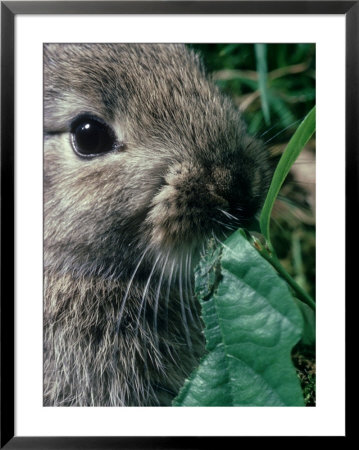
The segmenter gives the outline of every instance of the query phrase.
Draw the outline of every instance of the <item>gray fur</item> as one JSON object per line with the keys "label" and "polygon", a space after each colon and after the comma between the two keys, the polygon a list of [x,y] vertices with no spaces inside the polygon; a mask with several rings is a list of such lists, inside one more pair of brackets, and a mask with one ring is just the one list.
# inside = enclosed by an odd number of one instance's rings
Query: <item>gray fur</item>
{"label": "gray fur", "polygon": [[[263,200],[270,176],[267,154],[261,143],[248,136],[239,113],[208,79],[197,55],[182,45],[154,44],[46,44],[44,48],[44,173],[45,228],[44,248],[45,282],[44,318],[44,405],[63,406],[168,405],[203,353],[203,338],[197,305],[193,299],[191,271],[205,238],[231,226],[225,213],[236,214],[243,221],[254,215]],[[85,111],[105,119],[125,148],[86,160],[76,155],[71,148],[69,128],[72,119]]]}

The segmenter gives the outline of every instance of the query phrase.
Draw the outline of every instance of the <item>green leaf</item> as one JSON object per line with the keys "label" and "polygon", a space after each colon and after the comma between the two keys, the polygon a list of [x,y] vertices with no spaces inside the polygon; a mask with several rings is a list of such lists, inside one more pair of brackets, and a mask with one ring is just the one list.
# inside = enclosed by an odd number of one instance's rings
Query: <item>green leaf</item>
{"label": "green leaf", "polygon": [[304,406],[302,391],[291,358],[291,350],[301,337],[302,329],[302,317],[290,293],[287,285],[277,274],[273,268],[246,239],[242,229],[234,233],[220,248],[211,248],[196,270],[196,293],[200,300],[205,328],[207,354],[185,384],[174,402],[174,406]]}
{"label": "green leaf", "polygon": [[277,196],[282,185],[292,165],[297,158],[302,149],[315,131],[315,106],[304,119],[289,142],[282,156],[274,173],[272,181],[260,216],[260,222],[261,232],[270,243],[270,218],[272,209]]}

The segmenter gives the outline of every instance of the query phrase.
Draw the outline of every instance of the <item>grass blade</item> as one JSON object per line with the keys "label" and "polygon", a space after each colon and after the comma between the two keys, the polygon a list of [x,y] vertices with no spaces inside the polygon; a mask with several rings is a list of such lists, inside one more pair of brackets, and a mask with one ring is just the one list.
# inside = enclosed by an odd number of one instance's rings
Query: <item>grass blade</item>
{"label": "grass blade", "polygon": [[304,146],[312,136],[315,130],[315,105],[313,108],[304,119],[289,142],[281,158],[275,171],[260,217],[260,228],[262,233],[270,244],[270,219],[273,206],[281,187],[293,164]]}
{"label": "grass blade", "polygon": [[267,48],[266,44],[255,44],[255,48],[257,68],[258,73],[259,77],[259,87],[263,114],[266,125],[270,125],[270,113],[268,97],[267,82],[268,69],[267,66]]}

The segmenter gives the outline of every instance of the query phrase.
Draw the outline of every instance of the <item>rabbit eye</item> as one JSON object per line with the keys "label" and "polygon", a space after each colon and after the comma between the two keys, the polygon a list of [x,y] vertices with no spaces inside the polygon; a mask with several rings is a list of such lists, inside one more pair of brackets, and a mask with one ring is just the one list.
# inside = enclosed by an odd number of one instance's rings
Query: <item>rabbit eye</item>
{"label": "rabbit eye", "polygon": [[117,140],[114,132],[105,122],[98,118],[87,114],[83,114],[72,121],[70,130],[71,134],[71,144],[76,154],[83,157],[92,157],[112,151],[117,148]]}

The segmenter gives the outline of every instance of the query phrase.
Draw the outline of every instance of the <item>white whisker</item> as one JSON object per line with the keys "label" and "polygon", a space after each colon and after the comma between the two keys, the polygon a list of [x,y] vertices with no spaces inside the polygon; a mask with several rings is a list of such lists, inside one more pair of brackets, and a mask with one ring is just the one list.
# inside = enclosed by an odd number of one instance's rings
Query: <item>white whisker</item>
{"label": "white whisker", "polygon": [[182,254],[180,263],[179,268],[179,280],[178,278],[179,284],[180,304],[183,323],[185,334],[187,344],[190,350],[192,350],[192,343],[190,337],[189,332],[185,310],[183,297],[182,286],[182,272],[183,254]]}
{"label": "white whisker", "polygon": [[159,281],[156,295],[155,299],[154,310],[154,328],[155,344],[158,349],[158,337],[157,328],[158,328],[157,324],[157,320],[159,301],[159,297],[161,289],[163,277],[167,264],[170,252],[169,250],[166,257],[166,258],[164,262]]}
{"label": "white whisker", "polygon": [[194,322],[191,305],[192,303],[191,299],[189,295],[188,288],[188,284],[189,282],[188,277],[189,273],[188,272],[188,268],[189,252],[187,252],[185,262],[184,272],[185,278],[184,277],[185,284],[184,282],[185,290],[185,294],[187,302],[188,311],[191,322]]}
{"label": "white whisker", "polygon": [[237,222],[241,221],[240,220],[239,218],[235,216],[230,213],[219,208],[218,208],[220,212],[222,212],[226,217],[230,219],[234,219]]}
{"label": "white whisker", "polygon": [[291,127],[300,122],[301,122],[301,119],[292,123],[277,133],[269,139],[266,142],[265,140],[265,145],[266,145],[278,136]]}
{"label": "white whisker", "polygon": [[166,319],[165,321],[167,329],[167,334],[168,332],[168,315],[169,303],[169,299],[171,288],[173,273],[174,275],[175,260],[173,260],[170,272],[168,279],[167,292],[166,291],[165,305]]}
{"label": "white whisker", "polygon": [[193,308],[197,323],[200,323],[200,320],[196,305],[196,300],[192,287],[192,253],[188,252],[187,258],[188,258],[187,270],[188,282],[188,286],[189,294]]}
{"label": "white whisker", "polygon": [[[153,265],[147,281],[142,295],[141,303],[139,309],[136,323],[135,334],[137,335],[139,327],[140,317],[141,317],[142,309],[145,303],[146,297],[149,287],[152,276],[155,270],[157,264],[161,256],[160,254],[159,254],[156,259],[154,264]],[[145,319],[145,313],[144,314],[144,321]],[[145,307],[144,310],[145,311]]]}
{"label": "white whisker", "polygon": [[233,228],[235,227],[229,225],[229,224],[224,223],[216,219],[212,218],[212,222],[213,221],[219,224],[232,231],[236,229],[237,228]]}
{"label": "white whisker", "polygon": [[122,318],[123,311],[130,291],[134,278],[144,258],[150,247],[151,246],[147,246],[139,260],[138,264],[135,268],[133,273],[129,281],[124,297],[123,297],[119,313],[119,316],[116,327],[116,336],[118,335]]}

